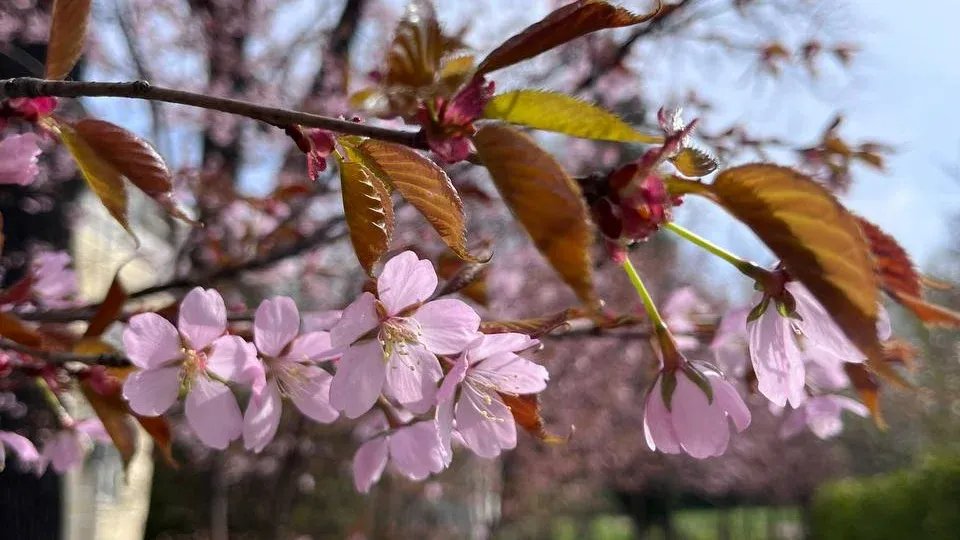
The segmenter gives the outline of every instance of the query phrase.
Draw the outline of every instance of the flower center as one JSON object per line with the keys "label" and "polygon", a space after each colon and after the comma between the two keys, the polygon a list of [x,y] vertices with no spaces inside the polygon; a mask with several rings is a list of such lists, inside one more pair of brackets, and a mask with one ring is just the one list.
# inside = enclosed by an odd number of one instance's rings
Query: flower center
{"label": "flower center", "polygon": [[183,360],[180,373],[181,379],[181,387],[188,391],[193,380],[197,377],[206,374],[207,355],[202,351],[196,351],[185,347],[182,348]]}
{"label": "flower center", "polygon": [[385,358],[389,357],[395,349],[402,357],[407,355],[407,346],[419,344],[422,333],[420,325],[415,319],[407,317],[391,317],[384,321],[381,325],[379,336],[380,341],[383,342]]}

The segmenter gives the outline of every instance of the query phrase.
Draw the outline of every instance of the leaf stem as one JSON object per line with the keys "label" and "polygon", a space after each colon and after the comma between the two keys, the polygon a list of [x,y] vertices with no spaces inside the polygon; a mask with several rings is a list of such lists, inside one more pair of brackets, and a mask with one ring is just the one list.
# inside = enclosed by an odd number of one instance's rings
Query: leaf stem
{"label": "leaf stem", "polygon": [[729,263],[743,274],[765,286],[772,282],[773,277],[773,273],[761,267],[750,261],[744,259],[683,227],[673,222],[668,222],[663,226],[667,229],[681,237]]}
{"label": "leaf stem", "polygon": [[674,339],[665,322],[659,313],[650,294],[629,258],[624,257],[623,268],[642,301],[646,312],[651,321],[653,328],[653,333],[660,347],[664,370],[673,371],[679,367],[683,361],[683,357],[679,352]]}
{"label": "leaf stem", "polygon": [[46,381],[43,377],[37,376],[35,381],[45,401],[55,414],[60,425],[65,428],[71,427],[74,423],[72,418],[63,405],[59,398],[52,390]]}

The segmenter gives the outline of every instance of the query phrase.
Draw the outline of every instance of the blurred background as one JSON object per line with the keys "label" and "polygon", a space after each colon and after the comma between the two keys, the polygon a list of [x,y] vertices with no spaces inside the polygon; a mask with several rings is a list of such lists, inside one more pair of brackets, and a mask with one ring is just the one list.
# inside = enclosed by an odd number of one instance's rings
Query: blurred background
{"label": "blurred background", "polygon": [[[753,396],[754,422],[722,458],[701,461],[649,452],[642,435],[642,401],[655,363],[644,338],[625,332],[549,336],[536,359],[548,367],[552,383],[541,399],[549,429],[571,438],[554,446],[521,434],[517,450],[491,462],[460,453],[451,469],[420,484],[387,474],[367,497],[354,492],[349,463],[357,444],[347,423],[319,426],[295,414],[285,415],[278,438],[257,456],[235,445],[226,452],[208,452],[180,425],[175,434],[176,469],[153,457],[148,437],[126,475],[113,447],[96,446],[82,468],[64,476],[20,474],[12,466],[0,474],[0,532],[8,538],[488,538],[629,539],[955,538],[960,526],[960,333],[925,328],[895,306],[889,306],[896,334],[912,354],[917,391],[882,393],[886,431],[857,416],[845,417],[841,435],[824,441],[807,432],[784,439],[782,418]],[[960,49],[956,2],[927,2],[922,8],[895,0],[671,0],[667,14],[641,27],[598,33],[496,75],[497,90],[536,87],[568,92],[601,104],[653,131],[659,107],[683,106],[686,119],[701,118],[695,142],[726,165],[767,160],[796,166],[828,185],[854,210],[901,240],[920,270],[940,284],[930,299],[960,310],[960,137],[950,127],[959,124],[960,67],[949,54]],[[183,277],[218,285],[232,306],[251,306],[272,294],[289,294],[318,315],[341,307],[361,289],[363,277],[342,230],[336,170],[311,183],[300,156],[281,132],[250,121],[172,105],[97,98],[63,103],[63,114],[87,114],[119,124],[150,140],[176,171],[180,198],[207,226],[195,230],[167,219],[149,200],[134,200],[139,248],[93,199],[59,150],[44,155],[44,178],[30,188],[0,187],[0,210],[4,217],[4,286],[15,281],[37,249],[68,250],[74,258],[81,300],[100,300],[119,267],[126,288],[136,290]],[[357,113],[348,96],[374,82],[405,0],[96,0],[90,44],[73,77],[80,80],[133,80],[349,118]],[[466,202],[471,234],[497,253],[470,297],[490,319],[511,319],[553,312],[576,304],[504,209],[484,172],[461,164],[447,169]],[[709,343],[722,313],[748,303],[752,285],[694,248],[659,234],[633,254],[661,303],[680,293],[697,298],[683,307],[698,354],[710,359]],[[481,55],[565,1],[435,0],[443,29]],[[41,73],[51,1],[5,0],[0,7],[0,78]],[[679,223],[742,255],[770,265],[774,259],[748,230],[706,204],[688,200],[674,212]],[[537,135],[574,175],[607,169],[639,156],[644,148]],[[456,270],[427,224],[410,208],[398,208],[396,250],[413,244],[451,274]],[[611,308],[627,314],[638,307],[617,267],[599,266],[597,289]],[[29,422],[19,404],[32,397],[5,395],[3,426]],[[650,9],[644,0],[622,2],[639,13]],[[145,308],[171,299],[144,299]]]}

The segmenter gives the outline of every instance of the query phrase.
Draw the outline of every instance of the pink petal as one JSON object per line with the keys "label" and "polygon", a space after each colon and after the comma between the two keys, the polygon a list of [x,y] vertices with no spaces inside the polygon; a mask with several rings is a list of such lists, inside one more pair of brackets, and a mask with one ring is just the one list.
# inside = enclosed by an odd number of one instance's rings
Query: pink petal
{"label": "pink petal", "polygon": [[672,454],[680,453],[681,449],[673,426],[671,413],[666,407],[662,399],[661,378],[659,377],[647,396],[644,411],[644,433],[647,444],[650,449]]}
{"label": "pink petal", "polygon": [[155,313],[145,313],[133,316],[124,330],[122,338],[126,355],[135,366],[145,369],[154,368],[182,357],[180,334],[170,322]]}
{"label": "pink petal", "polygon": [[39,173],[38,160],[41,150],[38,145],[39,137],[33,133],[26,133],[21,135],[12,135],[0,140],[0,184],[11,184],[24,186],[32,184]]}
{"label": "pink petal", "polygon": [[281,352],[299,333],[300,321],[299,312],[295,303],[291,298],[283,296],[265,300],[261,303],[256,311],[254,318],[254,341],[258,350],[263,354],[270,357],[278,357]]}
{"label": "pink petal", "polygon": [[806,414],[806,422],[812,432],[821,439],[826,439],[831,438],[837,435],[842,431],[843,425],[842,421],[840,417],[841,411],[840,405],[829,396],[820,396],[809,399],[804,405]]}
{"label": "pink petal", "polygon": [[214,289],[203,289],[197,286],[187,294],[180,305],[178,328],[193,349],[199,351],[205,348],[217,338],[225,333],[227,324],[225,304],[220,294]]}
{"label": "pink petal", "polygon": [[372,330],[379,325],[379,318],[376,308],[376,299],[372,294],[365,292],[347,307],[338,323],[330,330],[331,345],[337,348],[344,347],[352,344],[358,339]]}
{"label": "pink petal", "polygon": [[423,378],[425,372],[437,373],[441,372],[436,356],[420,346],[411,345],[405,348],[404,355],[396,347],[388,359],[386,367],[385,391],[402,404],[418,402],[423,398]]}
{"label": "pink petal", "polygon": [[333,377],[321,368],[313,366],[300,366],[297,372],[297,381],[289,381],[284,379],[286,391],[296,407],[305,415],[318,422],[325,423],[333,422],[339,415],[338,411],[330,404],[330,389]]}
{"label": "pink petal", "polygon": [[838,395],[833,395],[828,397],[839,405],[840,407],[861,417],[865,417],[869,416],[869,410],[863,403],[847,397]]}
{"label": "pink petal", "polygon": [[726,449],[729,439],[729,429],[724,412],[716,399],[709,404],[706,394],[685,375],[681,372],[677,372],[677,384],[671,403],[671,417],[677,438],[684,451],[694,458],[701,459],[721,455]]}
{"label": "pink petal", "polygon": [[442,471],[445,467],[445,460],[436,424],[432,421],[423,421],[399,429],[389,437],[389,445],[390,457],[399,472],[408,478],[414,480],[423,480],[431,474]]}
{"label": "pink petal", "polygon": [[483,373],[496,387],[498,391],[513,394],[531,394],[541,392],[546,388],[549,375],[544,367],[512,353],[498,353],[475,365],[471,370],[479,373]]}
{"label": "pink petal", "polygon": [[789,439],[803,432],[807,425],[806,422],[806,413],[805,406],[801,406],[801,408],[789,411],[788,415],[781,426],[779,434],[782,439]]}
{"label": "pink petal", "polygon": [[59,474],[63,474],[83,462],[83,447],[76,433],[71,430],[64,430],[59,432],[43,446],[41,461],[51,464],[55,472]]}
{"label": "pink petal", "polygon": [[712,373],[708,375],[708,379],[711,383],[716,404],[731,418],[738,432],[745,430],[751,424],[751,414],[745,403],[740,395],[732,384],[720,376]]}
{"label": "pink petal", "polygon": [[199,376],[193,381],[193,385],[186,399],[185,412],[189,424],[199,439],[206,445],[213,448],[223,450],[234,440],[241,435],[243,427],[243,418],[235,397],[227,386],[219,382],[209,379],[205,376]]}
{"label": "pink petal", "polygon": [[[786,289],[794,296],[797,304],[797,311],[803,320],[797,323],[801,330],[807,342],[818,349],[824,354],[830,355],[838,361],[851,362],[857,362],[862,361],[863,355],[848,339],[826,310],[804,286],[798,282],[791,282],[786,285]],[[811,351],[811,355],[816,354]]]}
{"label": "pink petal", "polygon": [[[487,396],[481,395],[468,386],[465,386],[457,403],[455,413],[457,430],[461,436],[465,445],[480,457],[493,458],[499,455],[502,449],[507,450],[516,447],[516,427],[511,412],[497,395]],[[489,403],[484,402],[489,398]]]}
{"label": "pink petal", "polygon": [[95,441],[103,443],[110,443],[112,440],[106,429],[100,419],[96,417],[92,417],[80,421],[75,424],[74,429],[76,432],[84,435]]}
{"label": "pink petal", "polygon": [[475,363],[495,354],[505,352],[518,352],[530,349],[539,344],[539,341],[525,334],[517,333],[500,333],[498,334],[481,334],[472,342],[468,345],[467,354],[471,363]]}
{"label": "pink petal", "polygon": [[[19,461],[23,465],[29,465],[35,463],[40,460],[40,455],[33,443],[25,437],[16,433],[10,432],[0,431],[0,455],[5,455],[2,446],[8,447],[16,453]],[[0,469],[4,464],[4,459],[0,458]]]}
{"label": "pink petal", "polygon": [[806,397],[804,391],[805,379],[804,356],[798,345],[792,329],[790,320],[779,315],[773,306],[769,306],[768,310],[757,320],[749,322],[747,326],[749,342],[749,351],[757,378],[759,391],[773,403],[782,407],[789,401],[796,408]]}
{"label": "pink petal", "polygon": [[411,251],[406,251],[395,256],[386,262],[377,282],[378,292],[378,297],[387,309],[388,315],[395,315],[405,308],[428,299],[436,289],[438,282],[437,276],[430,261],[419,259],[416,254]]}
{"label": "pink petal", "polygon": [[442,401],[437,404],[435,417],[440,441],[440,447],[445,467],[450,465],[453,455],[451,441],[453,433],[454,409],[455,404],[452,399],[447,401]]}
{"label": "pink petal", "polygon": [[282,410],[282,400],[276,380],[272,378],[267,384],[263,393],[258,396],[252,396],[243,417],[243,439],[245,448],[258,453],[274,438],[280,422]]}
{"label": "pink petal", "polygon": [[457,388],[463,381],[466,376],[469,365],[466,355],[460,357],[444,378],[436,397],[438,403],[443,403],[453,399],[455,393]]}
{"label": "pink petal", "polygon": [[438,382],[443,378],[443,373],[438,361],[433,361],[421,362],[422,373],[421,374],[421,399],[417,401],[402,404],[408,411],[415,415],[425,414],[433,408],[437,403]]}
{"label": "pink petal", "polygon": [[165,367],[167,368],[152,369],[137,371],[129,375],[124,382],[122,393],[133,411],[143,416],[159,416],[171,407],[177,400],[180,384],[178,367]]}
{"label": "pink petal", "polygon": [[420,340],[429,350],[437,354],[456,354],[465,350],[478,336],[480,317],[470,306],[460,300],[452,299],[442,299],[430,302],[420,307],[412,317],[420,324],[422,334]]}
{"label": "pink petal", "polygon": [[388,444],[385,437],[376,437],[361,445],[354,456],[352,467],[355,487],[360,493],[367,493],[375,482],[379,480],[386,465],[388,457]]}
{"label": "pink petal", "polygon": [[303,327],[304,331],[328,331],[332,329],[340,319],[343,312],[340,310],[330,310],[326,311],[310,312],[303,314]]}
{"label": "pink petal", "polygon": [[255,347],[238,336],[228,335],[218,338],[213,342],[206,360],[206,369],[223,379],[242,383],[248,382],[251,364],[255,366],[258,361]]}
{"label": "pink petal", "polygon": [[330,359],[335,355],[330,355],[332,346],[329,332],[316,331],[304,334],[294,339],[289,348],[288,352],[284,357],[285,360],[297,362],[312,362]]}
{"label": "pink petal", "polygon": [[348,418],[357,418],[369,410],[378,399],[385,380],[385,366],[382,347],[378,341],[370,340],[350,347],[337,364],[337,371],[331,384],[330,393],[331,405],[344,412]]}

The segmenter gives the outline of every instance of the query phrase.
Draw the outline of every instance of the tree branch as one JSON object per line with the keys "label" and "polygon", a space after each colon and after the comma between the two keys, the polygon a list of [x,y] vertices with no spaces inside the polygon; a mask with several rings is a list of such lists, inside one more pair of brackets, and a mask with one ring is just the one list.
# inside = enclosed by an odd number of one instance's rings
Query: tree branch
{"label": "tree branch", "polygon": [[427,149],[425,137],[419,132],[390,129],[347,121],[304,112],[260,105],[250,102],[227,98],[216,97],[198,93],[152,86],[147,81],[114,82],[58,81],[30,78],[0,79],[0,98],[35,97],[47,96],[68,98],[87,97],[116,97],[173,103],[243,116],[281,128],[292,125],[324,129],[346,134],[368,137],[415,148]]}

